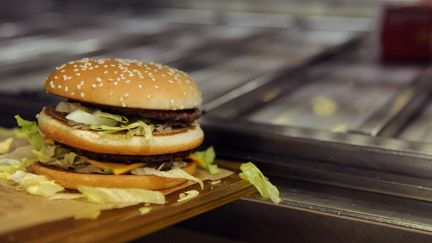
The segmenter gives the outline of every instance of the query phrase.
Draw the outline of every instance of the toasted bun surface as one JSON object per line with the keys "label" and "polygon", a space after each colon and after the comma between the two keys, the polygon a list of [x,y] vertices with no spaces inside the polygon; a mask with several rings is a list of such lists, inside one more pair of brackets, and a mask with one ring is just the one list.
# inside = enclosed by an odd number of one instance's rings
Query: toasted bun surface
{"label": "toasted bun surface", "polygon": [[52,94],[67,98],[90,103],[121,107],[162,110],[178,110],[196,108],[201,104],[201,94],[197,86],[190,76],[183,72],[174,68],[164,65],[152,63],[145,63],[134,60],[114,59],[90,59],[86,58],[77,61],[73,61],[56,68],[48,77],[45,81],[45,90]]}
{"label": "toasted bun surface", "polygon": [[[33,170],[38,174],[47,176],[50,179],[55,181],[66,188],[75,189],[79,186],[106,187],[119,188],[138,188],[152,190],[161,190],[171,188],[186,182],[186,180],[182,179],[161,177],[153,175],[108,175],[91,173],[93,174],[70,172],[52,167],[49,167],[39,162],[32,165]],[[188,166],[181,168],[190,174],[193,174],[196,169],[196,164],[192,162],[187,165]]]}
{"label": "toasted bun surface", "polygon": [[199,125],[197,124],[184,132],[160,136],[155,136],[149,141],[145,141],[143,136],[126,137],[125,135],[111,134],[101,135],[95,131],[76,129],[50,116],[43,110],[38,116],[38,123],[39,129],[46,137],[63,144],[89,151],[98,153],[130,155],[154,155],[181,152],[194,149],[203,143],[204,136],[203,132]]}

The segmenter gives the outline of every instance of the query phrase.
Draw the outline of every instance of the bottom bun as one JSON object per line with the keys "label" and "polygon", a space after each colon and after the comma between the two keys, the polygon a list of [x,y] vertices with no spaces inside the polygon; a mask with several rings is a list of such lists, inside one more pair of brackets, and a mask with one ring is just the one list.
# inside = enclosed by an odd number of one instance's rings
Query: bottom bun
{"label": "bottom bun", "polygon": [[[114,175],[94,174],[71,172],[64,170],[55,168],[51,166],[47,166],[39,162],[32,165],[33,170],[38,174],[47,176],[50,179],[55,181],[64,187],[70,189],[75,189],[79,186],[105,187],[116,188],[136,188],[152,190],[161,190],[171,188],[183,184],[187,180],[182,179],[162,177],[154,175]],[[181,168],[191,175],[195,173],[196,165],[194,162],[190,162],[185,167]]]}

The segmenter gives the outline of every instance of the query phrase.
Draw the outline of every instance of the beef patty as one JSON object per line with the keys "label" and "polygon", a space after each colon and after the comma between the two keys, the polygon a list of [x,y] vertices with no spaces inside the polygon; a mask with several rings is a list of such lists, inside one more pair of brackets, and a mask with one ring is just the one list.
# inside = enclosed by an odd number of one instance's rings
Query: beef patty
{"label": "beef patty", "polygon": [[102,110],[103,111],[115,114],[122,115],[126,117],[131,118],[135,117],[143,119],[149,119],[157,121],[168,121],[184,123],[190,124],[191,123],[200,117],[201,113],[199,109],[172,110],[155,110],[135,108],[125,108],[103,105],[88,103],[79,102],[72,100],[69,101],[83,104],[82,105]]}
{"label": "beef patty", "polygon": [[58,144],[79,155],[86,157],[90,159],[102,162],[115,162],[128,164],[141,162],[144,163],[161,163],[175,161],[179,161],[183,160],[193,152],[193,150],[184,151],[175,153],[164,154],[158,155],[129,155],[109,154],[105,154],[97,153],[77,148],[62,144]]}

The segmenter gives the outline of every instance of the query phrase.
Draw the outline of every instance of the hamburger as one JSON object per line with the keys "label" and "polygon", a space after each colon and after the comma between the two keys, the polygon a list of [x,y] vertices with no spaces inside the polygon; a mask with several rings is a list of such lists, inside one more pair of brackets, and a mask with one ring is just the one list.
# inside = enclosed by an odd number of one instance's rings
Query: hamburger
{"label": "hamburger", "polygon": [[80,186],[124,188],[140,188],[152,190],[160,190],[170,188],[183,183],[187,180],[200,180],[192,176],[196,169],[196,163],[190,155],[203,142],[204,134],[197,121],[200,115],[201,94],[195,82],[184,72],[168,66],[154,63],[145,63],[135,60],[113,59],[85,59],[73,61],[56,68],[47,78],[44,85],[46,92],[64,98],[57,106],[45,106],[37,116],[38,131],[42,134],[44,143],[33,151],[39,161],[31,166],[35,173],[47,176],[66,188],[75,189]]}

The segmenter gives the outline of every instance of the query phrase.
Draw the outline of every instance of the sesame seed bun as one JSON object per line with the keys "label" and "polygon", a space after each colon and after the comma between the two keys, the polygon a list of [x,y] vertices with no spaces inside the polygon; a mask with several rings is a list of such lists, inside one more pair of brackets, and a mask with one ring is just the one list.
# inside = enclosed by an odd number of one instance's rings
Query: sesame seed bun
{"label": "sesame seed bun", "polygon": [[[116,175],[94,174],[80,173],[72,172],[47,166],[39,162],[32,165],[32,169],[38,174],[47,176],[49,179],[54,180],[65,188],[75,189],[79,186],[107,187],[124,188],[136,188],[152,190],[161,190],[171,188],[183,184],[187,180],[182,179],[162,177],[151,175],[142,175],[138,176],[132,175]],[[181,169],[192,175],[196,169],[196,163],[191,162]]]}
{"label": "sesame seed bun", "polygon": [[77,61],[73,61],[56,68],[48,77],[45,81],[45,88],[47,92],[62,97],[89,103],[120,107],[161,110],[179,110],[196,108],[201,105],[201,94],[196,84],[189,75],[177,69],[164,65],[152,63],[145,63],[134,60],[114,59],[90,59],[86,58]]}
{"label": "sesame seed bun", "polygon": [[144,136],[125,137],[124,135],[112,134],[108,134],[101,136],[98,132],[88,130],[76,129],[50,116],[43,110],[38,116],[38,126],[40,131],[46,137],[63,144],[73,147],[97,153],[131,155],[155,155],[180,152],[184,151],[191,150],[197,147],[203,142],[204,136],[203,132],[199,125],[197,124],[183,132],[159,136],[155,136],[149,141],[145,141]]}

